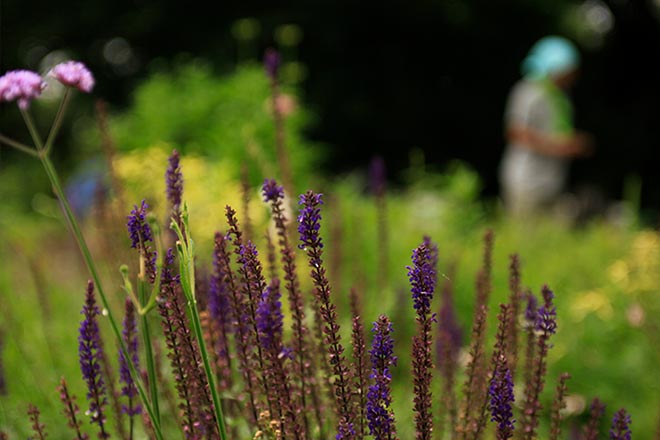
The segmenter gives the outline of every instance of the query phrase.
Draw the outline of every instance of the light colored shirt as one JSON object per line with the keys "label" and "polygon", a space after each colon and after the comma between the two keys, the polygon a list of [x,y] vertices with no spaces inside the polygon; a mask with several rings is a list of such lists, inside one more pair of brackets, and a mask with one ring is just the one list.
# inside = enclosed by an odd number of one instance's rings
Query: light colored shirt
{"label": "light colored shirt", "polygon": [[[541,205],[550,201],[561,192],[567,180],[569,160],[561,157],[546,155],[532,150],[523,145],[514,143],[507,145],[500,168],[500,181],[508,202],[517,203],[515,199],[524,198],[526,204]],[[546,134],[556,134],[565,130],[563,118],[567,117],[557,106],[551,91],[543,81],[523,79],[516,84],[510,94],[505,112],[505,123],[507,127],[515,127],[528,128]]]}

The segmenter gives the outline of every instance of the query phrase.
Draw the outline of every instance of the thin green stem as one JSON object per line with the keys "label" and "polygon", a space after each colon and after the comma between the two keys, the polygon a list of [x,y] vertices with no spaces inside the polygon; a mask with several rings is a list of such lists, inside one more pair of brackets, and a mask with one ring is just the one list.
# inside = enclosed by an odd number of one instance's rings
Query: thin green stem
{"label": "thin green stem", "polygon": [[0,143],[3,143],[20,151],[28,154],[34,157],[38,157],[38,152],[33,148],[5,136],[0,133]]}
{"label": "thin green stem", "polygon": [[[157,379],[150,331],[150,327],[147,314],[140,314],[141,323],[147,368],[148,384],[154,414],[157,418],[157,422],[160,426],[160,413],[158,401]],[[146,282],[141,279],[138,282],[138,295],[142,303],[145,299],[146,295],[145,291]]]}
{"label": "thin green stem", "polygon": [[197,340],[199,345],[202,359],[204,364],[204,368],[211,393],[215,411],[216,423],[220,434],[221,440],[227,440],[226,428],[221,403],[217,390],[215,380],[215,375],[211,365],[210,358],[206,346],[201,325],[201,321],[197,307],[194,288],[195,284],[194,265],[194,242],[190,237],[188,232],[187,211],[187,207],[184,203],[182,221],[186,236],[174,219],[171,223],[171,226],[179,238],[177,245],[180,267],[181,285],[187,300],[187,304]]}
{"label": "thin green stem", "polygon": [[215,383],[214,372],[213,372],[204,340],[199,313],[196,305],[196,301],[188,301],[188,306],[194,326],[196,336],[199,342],[201,354],[204,363],[204,367],[211,392],[214,406],[216,419],[221,438],[221,440],[226,440],[227,438],[225,423],[221,404]]}
{"label": "thin green stem", "polygon": [[39,158],[52,185],[71,232],[75,239],[94,282],[104,307],[107,311],[110,324],[116,340],[125,356],[131,374],[137,386],[142,402],[152,421],[155,434],[158,440],[163,440],[160,424],[156,417],[140,379],[140,377],[130,356],[112,312],[109,302],[104,292],[100,278],[90,251],[65,195],[57,173],[47,154],[42,153],[42,144],[33,122],[28,112],[22,111],[26,124],[40,153]]}
{"label": "thin green stem", "polygon": [[38,151],[42,154],[43,146],[43,142],[37,130],[31,115],[29,111],[27,110],[20,109],[21,113],[35,145]]}
{"label": "thin green stem", "polygon": [[55,138],[60,130],[64,115],[67,107],[70,100],[71,93],[70,92],[70,87],[66,87],[63,97],[61,101],[54,121],[44,146],[44,153],[47,155],[52,147]]}

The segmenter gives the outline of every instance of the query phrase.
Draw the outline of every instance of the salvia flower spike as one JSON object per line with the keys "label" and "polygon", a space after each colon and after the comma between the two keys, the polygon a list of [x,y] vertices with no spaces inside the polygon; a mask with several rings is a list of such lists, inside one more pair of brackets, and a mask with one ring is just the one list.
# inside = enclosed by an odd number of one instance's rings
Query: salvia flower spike
{"label": "salvia flower spike", "polygon": [[[127,398],[127,404],[123,405],[122,411],[129,416],[141,414],[141,407],[137,401],[138,397],[137,389],[130,372],[127,359],[122,350],[119,350],[119,359],[120,381],[123,385],[121,391],[121,395]],[[138,340],[136,314],[135,306],[129,297],[125,302],[125,315],[122,334],[125,345],[136,369],[139,368],[138,345]]]}
{"label": "salvia flower spike", "polygon": [[416,435],[417,440],[427,440],[431,439],[433,429],[432,408],[431,384],[433,363],[431,353],[432,336],[431,331],[431,324],[436,317],[430,315],[430,308],[436,282],[437,247],[427,238],[413,251],[412,258],[413,266],[408,266],[408,274],[411,286],[413,305],[417,315],[416,319],[418,326],[417,334],[413,337],[412,358],[412,370],[414,390],[414,404]]}
{"label": "salvia flower spike", "polygon": [[514,398],[513,387],[513,381],[509,367],[505,356],[501,355],[497,361],[494,374],[491,380],[488,391],[489,399],[489,407],[492,416],[490,420],[497,424],[497,440],[505,440],[512,437],[514,428],[513,409]]}
{"label": "salvia flower spike", "polygon": [[180,222],[182,198],[183,192],[183,176],[180,164],[180,156],[177,150],[174,149],[168,160],[168,166],[166,172],[166,195],[171,207],[171,215],[178,223]]}
{"label": "salvia flower spike", "polygon": [[276,50],[272,48],[268,48],[264,55],[264,67],[267,74],[270,79],[273,80],[277,79],[281,62],[281,58],[279,54]]}
{"label": "salvia flower spike", "polygon": [[394,415],[391,408],[391,382],[392,378],[391,367],[396,366],[397,358],[393,354],[394,342],[391,336],[392,331],[392,324],[387,316],[381,315],[374,324],[372,330],[374,334],[370,354],[372,369],[370,377],[373,381],[367,393],[367,417],[370,434],[376,438],[386,440],[396,439],[396,433]]}
{"label": "salvia flower spike", "polygon": [[283,186],[277,184],[277,182],[273,179],[265,179],[264,183],[262,187],[262,192],[265,202],[276,202],[284,198],[284,190]]}
{"label": "salvia flower spike", "polygon": [[632,432],[630,428],[630,424],[632,423],[630,414],[626,412],[625,408],[621,408],[620,410],[615,413],[613,417],[611,429],[609,433],[610,440],[631,440]]}
{"label": "salvia flower spike", "polygon": [[353,423],[354,416],[352,408],[349,384],[350,380],[350,374],[344,355],[344,348],[341,342],[340,327],[337,317],[336,308],[330,297],[331,289],[323,263],[323,244],[320,234],[320,222],[321,218],[320,207],[323,203],[321,194],[308,191],[300,196],[300,204],[302,208],[298,217],[298,229],[300,236],[300,247],[307,253],[311,275],[315,287],[316,307],[324,325],[323,332],[325,336],[324,341],[327,351],[327,357],[331,362],[335,380],[333,385],[339,417],[338,430],[338,438],[353,438],[355,434]]}
{"label": "salvia flower spike", "polygon": [[88,414],[92,423],[97,424],[100,431],[99,438],[110,438],[106,426],[105,407],[107,403],[105,384],[101,374],[101,338],[96,316],[101,315],[94,296],[94,284],[89,280],[86,293],[85,302],[82,312],[84,319],[80,326],[79,335],[79,356],[80,366],[83,378],[87,385],[88,391],[87,397],[90,403]]}

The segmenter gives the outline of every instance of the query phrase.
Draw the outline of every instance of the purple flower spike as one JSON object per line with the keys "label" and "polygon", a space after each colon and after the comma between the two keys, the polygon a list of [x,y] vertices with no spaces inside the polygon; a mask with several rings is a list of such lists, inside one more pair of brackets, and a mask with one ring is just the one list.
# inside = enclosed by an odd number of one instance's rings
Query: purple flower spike
{"label": "purple flower spike", "polygon": [[46,85],[41,76],[34,72],[25,70],[15,70],[5,73],[0,79],[0,102],[4,101],[8,102],[16,100],[21,110],[28,110],[31,100],[38,98]]}
{"label": "purple flower spike", "polygon": [[[298,218],[298,231],[300,235],[301,244],[298,246],[302,249],[309,248],[324,248],[319,233],[321,216],[320,211],[320,207],[323,203],[322,198],[322,194],[317,194],[311,191],[301,194],[299,204],[303,206]],[[317,263],[313,261],[312,264]]]}
{"label": "purple flower spike", "polygon": [[265,202],[274,202],[284,198],[284,191],[283,186],[279,186],[274,179],[265,179],[262,189],[262,192]]}
{"label": "purple flower spike", "polygon": [[412,258],[413,266],[408,266],[408,274],[411,285],[411,289],[414,307],[418,314],[427,314],[430,309],[430,303],[432,299],[435,288],[436,278],[436,271],[433,260],[437,260],[437,251],[429,241],[425,240],[422,244],[413,251]]}
{"label": "purple flower spike", "polygon": [[512,405],[514,401],[513,384],[512,376],[505,358],[501,356],[498,362],[488,390],[489,399],[489,407],[492,416],[490,420],[497,423],[497,436],[498,440],[505,440],[513,436],[514,425],[515,421],[513,418]]}
{"label": "purple flower spike", "polygon": [[335,439],[338,440],[342,440],[355,439],[356,433],[352,423],[340,423]]}
{"label": "purple flower spike", "polygon": [[67,87],[74,87],[85,93],[90,93],[95,85],[95,80],[92,74],[83,63],[76,61],[68,61],[55,65],[48,74]]}
{"label": "purple flower spike", "polygon": [[380,156],[376,156],[372,158],[369,167],[369,180],[372,191],[374,195],[379,196],[383,196],[385,192],[386,184],[386,168],[384,159]]}
{"label": "purple flower spike", "polygon": [[279,68],[281,63],[281,59],[279,53],[274,49],[270,48],[266,50],[264,57],[264,67],[268,76],[272,79],[277,79]]}
{"label": "purple flower spike", "polygon": [[[136,385],[131,377],[129,365],[123,351],[119,349],[119,359],[120,381],[123,385],[120,394],[128,399],[128,405],[122,405],[122,411],[129,416],[141,414],[141,407],[137,402],[138,391]],[[125,302],[125,315],[122,334],[125,345],[131,360],[137,371],[139,371],[138,340],[136,316],[136,311],[133,303],[129,297]]]}
{"label": "purple flower spike", "polygon": [[143,200],[139,209],[136,204],[128,217],[127,226],[130,238],[132,242],[131,247],[134,248],[139,248],[141,243],[143,244],[153,240],[151,229],[146,219],[148,206],[145,200]]}
{"label": "purple flower spike", "polygon": [[86,293],[85,302],[81,313],[85,316],[79,328],[79,361],[83,379],[86,383],[88,389],[87,398],[90,402],[89,413],[92,423],[98,424],[100,429],[99,438],[108,438],[109,436],[105,430],[105,420],[104,408],[107,404],[106,389],[101,373],[102,351],[102,344],[97,319],[100,312],[94,296],[94,284],[89,280]]}
{"label": "purple flower spike", "polygon": [[610,440],[631,440],[632,433],[629,426],[632,422],[631,421],[631,416],[626,412],[625,408],[621,408],[620,410],[615,413],[612,423],[612,427],[609,433],[610,435]]}
{"label": "purple flower spike", "polygon": [[530,292],[527,296],[527,306],[525,312],[525,320],[533,326],[536,321],[537,311],[538,305],[538,301],[535,295]]}
{"label": "purple flower spike", "polygon": [[177,150],[174,150],[168,160],[169,164],[166,173],[166,190],[167,198],[172,208],[174,214],[179,215],[181,206],[183,190],[183,177],[180,165],[180,156]]}
{"label": "purple flower spike", "polygon": [[269,350],[277,346],[281,340],[281,336],[283,327],[283,316],[281,308],[282,304],[280,300],[281,295],[278,289],[273,289],[272,286],[268,286],[263,293],[256,312],[256,323],[260,338],[260,342],[265,350]]}
{"label": "purple flower spike", "polygon": [[555,334],[557,326],[556,321],[556,309],[553,303],[554,293],[546,286],[544,286],[542,292],[544,303],[538,310],[535,323],[536,330],[544,332],[548,334]]}
{"label": "purple flower spike", "polygon": [[372,367],[372,372],[370,376],[374,381],[367,392],[366,415],[371,436],[380,439],[392,439],[396,434],[393,414],[390,406],[392,401],[390,385],[392,378],[390,367],[396,365],[397,358],[393,354],[394,341],[391,336],[392,330],[392,323],[385,315],[381,315],[374,324],[372,330],[374,334],[370,355]]}

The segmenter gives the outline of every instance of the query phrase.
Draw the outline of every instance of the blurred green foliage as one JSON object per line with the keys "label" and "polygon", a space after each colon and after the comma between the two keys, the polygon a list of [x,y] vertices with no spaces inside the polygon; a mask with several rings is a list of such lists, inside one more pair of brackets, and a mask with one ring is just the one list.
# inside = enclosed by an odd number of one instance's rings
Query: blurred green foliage
{"label": "blurred green foliage", "polygon": [[[239,178],[241,164],[247,164],[253,184],[261,182],[265,176],[280,178],[275,151],[275,135],[270,84],[262,67],[254,62],[240,65],[230,74],[218,75],[206,64],[198,60],[193,60],[168,70],[164,69],[157,72],[135,90],[132,103],[128,109],[111,117],[110,124],[111,135],[120,151],[143,149],[163,143],[185,154],[193,153],[214,160],[223,159],[233,163],[232,177]],[[285,141],[296,186],[301,188],[309,183],[310,178],[323,157],[320,147],[303,137],[303,131],[311,122],[314,116],[297,103],[297,89],[284,83],[280,96],[289,112],[285,119]],[[87,142],[98,143],[96,128],[88,132]]]}
{"label": "blurred green foliage", "polygon": [[[441,171],[429,170],[422,156],[412,156],[405,187],[390,190],[385,201],[386,243],[378,233],[379,211],[363,175],[356,173],[322,182],[314,167],[322,158],[318,148],[303,140],[302,131],[311,116],[300,107],[287,119],[287,139],[298,190],[311,188],[325,192],[322,233],[326,244],[325,257],[345,337],[349,335],[348,290],[354,286],[363,298],[365,328],[383,312],[393,319],[399,366],[394,369],[394,408],[401,438],[412,438],[410,342],[415,326],[406,271],[412,250],[428,234],[440,247],[440,282],[452,282],[465,346],[468,342],[474,299],[475,275],[481,263],[483,231],[490,226],[495,232],[493,291],[490,303],[489,332],[492,342],[497,304],[507,299],[509,254],[520,253],[523,284],[537,293],[545,282],[555,291],[560,328],[553,342],[543,404],[547,411],[558,374],[568,370],[572,409],[567,415],[569,424],[584,419],[584,406],[596,395],[608,404],[608,416],[624,405],[632,414],[635,439],[651,439],[657,422],[660,391],[660,376],[653,374],[659,362],[657,349],[660,273],[660,241],[656,232],[609,224],[599,219],[577,228],[546,217],[533,224],[507,219],[478,199],[481,182],[476,173],[458,162]],[[242,164],[249,163],[252,200],[250,215],[255,222],[255,238],[263,254],[266,207],[260,203],[258,184],[266,177],[278,176],[267,80],[258,65],[248,65],[221,79],[203,64],[190,63],[169,73],[159,72],[136,91],[134,104],[128,111],[111,117],[111,131],[120,151],[115,164],[130,205],[147,196],[163,219],[163,176],[168,152],[173,146],[183,152],[184,198],[191,203],[191,223],[200,251],[199,264],[208,268],[213,229],[224,229],[222,206],[230,202],[241,216],[238,178]],[[26,437],[30,430],[25,411],[28,401],[38,405],[53,439],[67,436],[55,387],[61,376],[65,376],[83,408],[85,393],[78,368],[76,338],[86,274],[53,200],[43,194],[28,201],[32,215],[21,214],[3,202],[0,282],[0,331],[3,335],[3,361],[9,394],[0,397],[0,427],[15,437]],[[116,268],[122,263],[136,263],[128,253],[123,221],[128,207],[120,207],[110,228],[101,214],[87,217],[84,228],[118,307],[122,304],[121,281]],[[26,166],[4,170],[0,178],[0,194],[9,198],[21,196],[16,184],[31,186],[43,178],[41,170],[25,157]],[[303,289],[311,288],[306,264],[300,251],[298,265]],[[90,128],[85,135],[91,145],[98,141]],[[386,266],[380,266],[379,251],[387,251]],[[107,341],[109,357],[115,354],[113,342]],[[433,389],[440,390],[437,377]]]}

